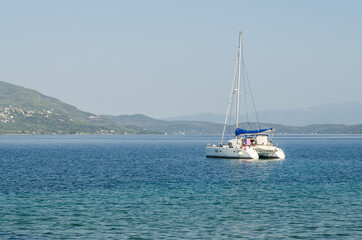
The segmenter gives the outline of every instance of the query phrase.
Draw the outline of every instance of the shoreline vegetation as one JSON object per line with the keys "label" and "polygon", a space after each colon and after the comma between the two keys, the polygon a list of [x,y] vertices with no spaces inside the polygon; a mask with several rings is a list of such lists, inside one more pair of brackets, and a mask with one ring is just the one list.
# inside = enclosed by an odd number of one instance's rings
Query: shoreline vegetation
{"label": "shoreline vegetation", "polygon": [[[97,115],[82,111],[71,105],[64,103],[57,99],[46,96],[36,91],[0,81],[0,135],[127,135],[150,134],[191,135],[218,135],[223,128],[223,124],[203,121],[169,121],[156,119],[140,114],[115,116],[107,115]],[[333,124],[314,124],[302,127],[298,126],[288,126],[280,124],[261,123],[259,128],[274,127],[277,135],[300,134],[362,134],[362,124],[353,125]],[[247,128],[246,123],[240,123],[241,128]],[[256,125],[250,122],[251,127]]]}

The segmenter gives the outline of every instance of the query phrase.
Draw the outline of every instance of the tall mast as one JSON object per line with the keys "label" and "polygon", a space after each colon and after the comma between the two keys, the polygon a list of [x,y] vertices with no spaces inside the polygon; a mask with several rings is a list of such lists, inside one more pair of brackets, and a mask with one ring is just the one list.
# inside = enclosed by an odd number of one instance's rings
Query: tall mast
{"label": "tall mast", "polygon": [[236,78],[238,66],[238,61],[236,61],[234,73],[233,78],[232,86],[230,92],[229,99],[228,103],[227,110],[225,118],[223,131],[221,140],[220,144],[221,143],[222,145],[224,137],[229,115],[230,107],[233,96],[236,92],[234,87],[236,84]]}
{"label": "tall mast", "polygon": [[242,43],[242,32],[240,32],[239,37],[239,41],[238,58],[238,73],[237,90],[237,95],[236,112],[236,129],[238,128],[239,118],[239,112],[240,94],[240,74],[242,55],[241,57],[242,49],[241,51]]}

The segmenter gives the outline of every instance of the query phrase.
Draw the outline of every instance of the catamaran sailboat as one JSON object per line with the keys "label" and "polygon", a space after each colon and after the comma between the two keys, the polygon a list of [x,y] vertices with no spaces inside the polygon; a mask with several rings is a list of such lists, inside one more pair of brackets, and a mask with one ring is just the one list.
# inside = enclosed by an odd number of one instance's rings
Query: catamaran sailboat
{"label": "catamaran sailboat", "polygon": [[[282,159],[286,158],[283,150],[277,147],[268,139],[269,135],[275,133],[273,128],[259,129],[258,117],[257,120],[257,130],[251,130],[239,128],[240,99],[241,79],[241,65],[243,64],[242,51],[242,32],[240,32],[239,39],[239,45],[233,81],[228,104],[221,141],[220,144],[207,145],[206,150],[206,157],[223,158],[250,159],[269,158]],[[235,103],[235,137],[227,142],[227,144],[223,144],[226,127],[229,125],[228,121],[230,113],[230,109],[231,103]],[[245,97],[244,102],[246,107],[246,90],[245,77],[243,77],[243,90],[242,95]],[[256,116],[257,116],[254,103],[253,104]],[[247,109],[244,110],[247,116]]]}

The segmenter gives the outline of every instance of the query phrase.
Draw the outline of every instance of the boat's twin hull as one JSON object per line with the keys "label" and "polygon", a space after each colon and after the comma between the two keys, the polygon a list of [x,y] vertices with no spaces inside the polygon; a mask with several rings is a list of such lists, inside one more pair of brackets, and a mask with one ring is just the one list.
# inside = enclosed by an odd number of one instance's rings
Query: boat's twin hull
{"label": "boat's twin hull", "polygon": [[258,154],[254,149],[250,148],[245,148],[247,149],[241,148],[229,148],[212,146],[210,147],[206,147],[206,155],[207,157],[216,158],[222,158],[241,159],[259,159],[259,155]]}
{"label": "boat's twin hull", "polygon": [[285,155],[282,149],[278,148],[274,146],[255,146],[254,148],[258,154],[259,156],[259,158],[264,158],[281,159],[285,159]]}
{"label": "boat's twin hull", "polygon": [[237,148],[227,148],[223,147],[209,146],[211,147],[206,147],[206,156],[210,158],[219,158],[242,159],[257,159],[261,158],[280,159],[285,159],[285,155],[282,149],[278,148],[274,146],[257,147]]}

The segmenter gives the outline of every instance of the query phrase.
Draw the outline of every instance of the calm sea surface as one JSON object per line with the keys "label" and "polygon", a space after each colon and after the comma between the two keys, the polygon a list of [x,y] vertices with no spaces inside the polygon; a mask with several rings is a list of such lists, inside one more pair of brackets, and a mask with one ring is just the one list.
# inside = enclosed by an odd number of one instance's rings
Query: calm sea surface
{"label": "calm sea surface", "polygon": [[277,136],[273,138],[286,153],[286,160],[258,161],[211,159],[205,158],[205,144],[217,142],[220,138],[207,136],[0,136],[0,239],[48,239],[53,238],[70,239],[74,238],[93,239],[230,239],[238,238],[255,239],[305,239],[327,238],[342,239],[362,239],[362,136]]}

